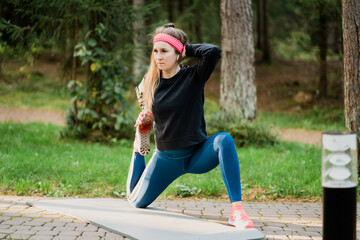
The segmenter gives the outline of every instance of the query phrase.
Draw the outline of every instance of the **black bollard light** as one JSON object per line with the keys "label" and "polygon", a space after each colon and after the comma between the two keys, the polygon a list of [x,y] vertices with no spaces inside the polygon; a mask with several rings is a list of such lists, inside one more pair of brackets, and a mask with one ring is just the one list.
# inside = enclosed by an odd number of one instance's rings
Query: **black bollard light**
{"label": "black bollard light", "polygon": [[328,132],[322,133],[322,162],[323,212],[323,240],[356,240],[356,209],[357,187],[357,137],[356,133]]}

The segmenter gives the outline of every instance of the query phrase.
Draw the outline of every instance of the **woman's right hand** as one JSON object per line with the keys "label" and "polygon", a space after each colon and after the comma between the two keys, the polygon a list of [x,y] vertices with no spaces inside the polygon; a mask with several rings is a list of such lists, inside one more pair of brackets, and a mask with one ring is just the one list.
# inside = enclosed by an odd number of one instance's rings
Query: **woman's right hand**
{"label": "woman's right hand", "polygon": [[136,124],[133,126],[136,127],[140,125],[144,122],[144,118],[146,117],[150,119],[151,121],[153,120],[152,115],[152,114],[151,110],[147,109],[147,110],[140,112],[140,113],[136,121]]}

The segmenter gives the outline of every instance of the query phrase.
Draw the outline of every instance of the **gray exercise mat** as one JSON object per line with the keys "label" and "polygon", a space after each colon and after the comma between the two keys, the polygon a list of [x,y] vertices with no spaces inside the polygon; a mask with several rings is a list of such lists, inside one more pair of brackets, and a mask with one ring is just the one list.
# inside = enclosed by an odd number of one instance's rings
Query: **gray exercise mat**
{"label": "gray exercise mat", "polygon": [[261,240],[265,238],[262,233],[256,229],[249,229],[242,231],[235,230],[235,228],[182,214],[168,211],[161,209],[149,207],[144,209],[132,208],[126,200],[107,198],[84,198],[82,199],[42,200],[39,201],[27,202],[28,205],[48,210],[54,212],[68,215],[86,220],[95,225],[106,229],[110,231],[132,239],[147,240],[216,240],[220,239],[235,240]]}

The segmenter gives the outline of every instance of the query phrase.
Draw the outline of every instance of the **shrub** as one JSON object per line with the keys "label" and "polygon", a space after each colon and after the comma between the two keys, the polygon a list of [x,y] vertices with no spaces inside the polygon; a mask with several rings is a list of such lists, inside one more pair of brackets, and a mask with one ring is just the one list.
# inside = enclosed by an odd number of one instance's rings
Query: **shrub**
{"label": "shrub", "polygon": [[194,187],[190,188],[189,186],[185,185],[178,185],[178,184],[174,187],[176,187],[176,196],[180,198],[190,197],[193,196],[197,196],[201,191],[201,189],[199,189],[196,187]]}
{"label": "shrub", "polygon": [[311,44],[311,39],[310,35],[304,32],[300,31],[293,31],[288,38],[284,39],[274,39],[274,52],[278,57],[289,60],[307,60],[314,61],[317,59],[317,55],[318,49]]}
{"label": "shrub", "polygon": [[220,113],[216,113],[211,115],[209,120],[207,122],[207,129],[209,136],[219,132],[226,132],[230,134],[233,138],[237,147],[242,147],[246,146],[253,145],[260,147],[270,146],[275,145],[278,141],[277,137],[272,134],[265,126],[258,123],[254,122],[247,121],[243,119],[232,119],[229,117],[227,117]]}
{"label": "shrub", "polygon": [[83,66],[87,66],[89,72],[86,83],[74,80],[70,81],[67,87],[71,94],[71,101],[74,105],[68,109],[67,116],[67,128],[62,131],[62,136],[70,136],[82,138],[86,138],[92,141],[107,141],[122,138],[128,138],[133,135],[133,109],[127,102],[124,96],[131,82],[132,76],[127,74],[128,70],[122,61],[121,55],[113,49],[107,49],[105,42],[107,42],[104,32],[105,28],[104,24],[99,24],[95,29],[86,35],[85,42],[81,42],[76,45],[74,56],[79,57]]}

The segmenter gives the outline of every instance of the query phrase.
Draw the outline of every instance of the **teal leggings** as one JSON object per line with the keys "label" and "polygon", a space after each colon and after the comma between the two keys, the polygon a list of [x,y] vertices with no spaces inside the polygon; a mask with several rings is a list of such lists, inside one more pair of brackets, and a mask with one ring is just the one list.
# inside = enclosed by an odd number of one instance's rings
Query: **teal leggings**
{"label": "teal leggings", "polygon": [[241,185],[240,178],[239,163],[233,138],[230,134],[222,132],[214,135],[208,138],[201,144],[187,148],[167,151],[160,151],[155,149],[152,157],[146,166],[145,163],[145,158],[137,152],[133,152],[132,158],[127,181],[127,197],[129,201],[134,207],[143,208],[149,205],[178,177],[186,173],[200,174],[205,173],[213,169],[218,165],[220,165],[221,174],[224,182],[231,202],[241,201]]}

